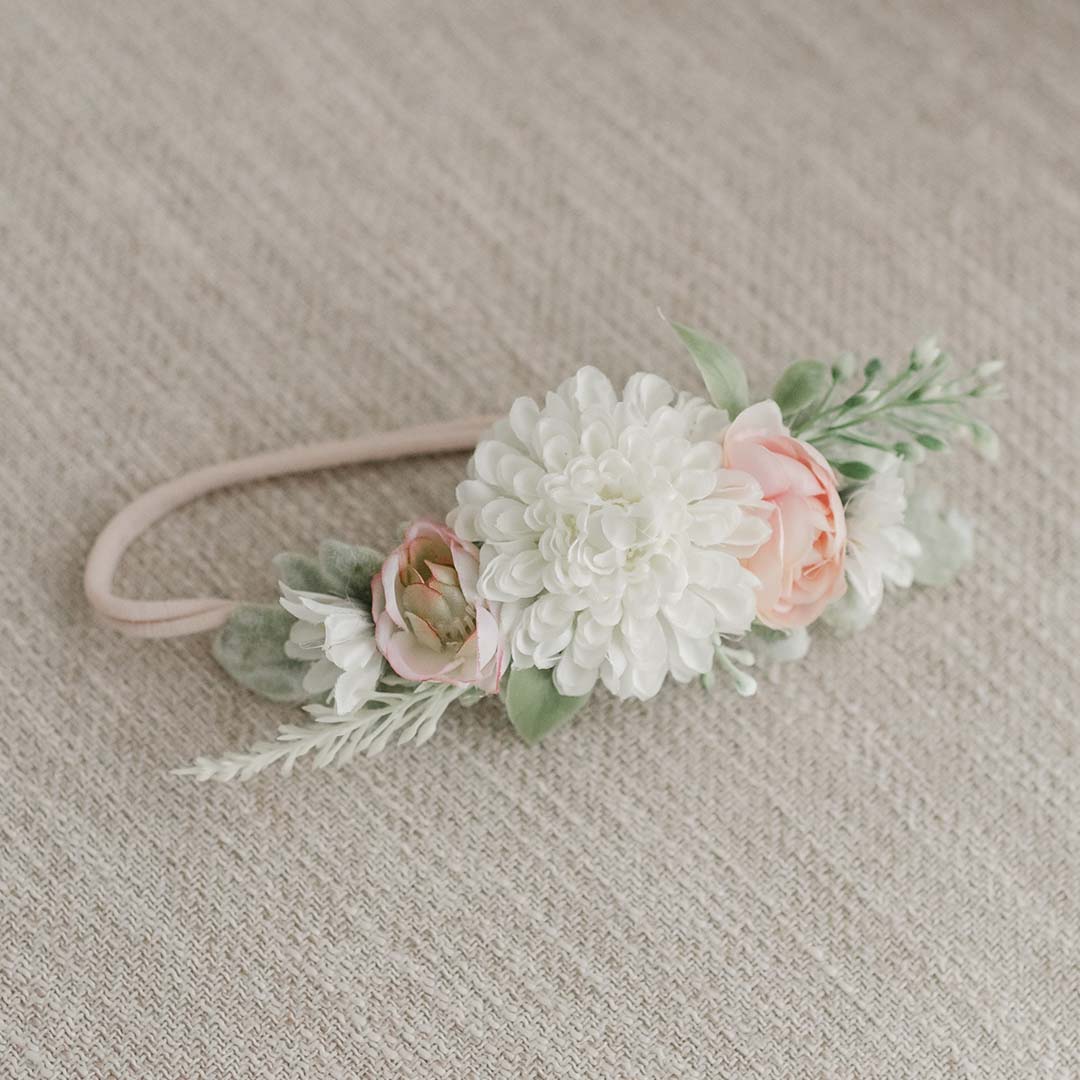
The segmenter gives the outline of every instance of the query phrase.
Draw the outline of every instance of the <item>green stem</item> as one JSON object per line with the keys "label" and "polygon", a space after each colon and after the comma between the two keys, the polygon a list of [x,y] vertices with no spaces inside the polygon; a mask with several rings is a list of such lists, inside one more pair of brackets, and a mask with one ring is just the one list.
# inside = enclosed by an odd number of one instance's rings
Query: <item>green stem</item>
{"label": "green stem", "polygon": [[864,424],[876,418],[882,420],[882,414],[894,409],[909,408],[923,408],[927,409],[944,406],[962,405],[969,399],[965,397],[955,397],[879,402],[872,403],[872,407],[865,409],[841,423],[832,424],[802,436],[809,441],[821,440],[841,431]]}

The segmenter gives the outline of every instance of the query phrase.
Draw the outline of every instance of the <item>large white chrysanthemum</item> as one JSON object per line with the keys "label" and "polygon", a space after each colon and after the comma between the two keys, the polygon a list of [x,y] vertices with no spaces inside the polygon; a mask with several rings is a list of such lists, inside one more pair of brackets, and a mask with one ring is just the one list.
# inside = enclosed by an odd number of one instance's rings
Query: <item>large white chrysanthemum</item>
{"label": "large white chrysanthemum", "polygon": [[606,376],[588,366],[547,396],[543,408],[523,397],[478,447],[448,522],[460,537],[481,543],[480,595],[503,605],[501,618],[516,667],[554,668],[555,687],[564,695],[585,695],[599,679],[618,697],[647,699],[657,693],[667,673],[684,682],[713,668],[716,634],[742,635],[754,620],[756,579],[740,563],[769,537],[769,527],[759,512],[760,488],[749,475],[723,469],[719,438],[727,422],[726,414],[694,396],[676,393],[663,378],[643,372],[630,377],[620,400]]}

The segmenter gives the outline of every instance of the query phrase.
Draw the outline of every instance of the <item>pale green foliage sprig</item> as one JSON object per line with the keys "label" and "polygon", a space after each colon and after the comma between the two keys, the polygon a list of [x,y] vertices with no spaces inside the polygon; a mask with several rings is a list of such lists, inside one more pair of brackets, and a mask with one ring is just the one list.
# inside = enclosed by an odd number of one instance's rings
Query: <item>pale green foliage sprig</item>
{"label": "pale green foliage sprig", "polygon": [[410,684],[402,680],[386,680],[383,688],[372,694],[365,706],[352,714],[338,715],[333,708],[318,704],[304,706],[311,719],[308,724],[282,724],[275,738],[256,742],[248,751],[228,753],[218,758],[198,757],[192,765],[174,770],[175,775],[190,776],[199,781],[245,780],[277,764],[287,776],[301,757],[312,755],[315,768],[344,766],[358,754],[371,756],[380,752],[392,741],[399,745],[411,742],[420,746],[434,734],[439,720],[450,704],[469,695],[469,689],[438,683]]}
{"label": "pale green foliage sprig", "polygon": [[875,468],[851,448],[865,448],[920,462],[926,451],[946,451],[957,438],[969,438],[977,451],[991,459],[996,456],[998,442],[992,429],[972,414],[977,400],[1002,396],[1002,388],[995,378],[1003,365],[992,361],[971,371],[954,374],[952,357],[930,340],[915,348],[904,365],[891,376],[880,359],[871,359],[863,368],[858,384],[853,383],[854,360],[847,356],[829,367],[817,361],[799,361],[783,374],[773,393],[794,435],[817,446],[842,475],[854,480],[866,480]]}

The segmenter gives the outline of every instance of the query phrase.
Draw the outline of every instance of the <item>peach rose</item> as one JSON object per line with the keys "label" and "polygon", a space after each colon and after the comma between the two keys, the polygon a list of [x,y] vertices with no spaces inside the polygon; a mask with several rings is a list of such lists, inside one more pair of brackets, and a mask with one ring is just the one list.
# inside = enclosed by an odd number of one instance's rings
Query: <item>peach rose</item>
{"label": "peach rose", "polygon": [[377,647],[397,675],[412,681],[445,683],[463,687],[473,686],[495,694],[506,663],[496,607],[481,600],[478,595],[479,551],[474,545],[459,538],[451,529],[432,521],[420,520],[407,529],[402,545],[392,552],[372,582],[372,609]]}
{"label": "peach rose", "polygon": [[761,486],[773,532],[769,540],[743,564],[762,582],[757,594],[757,618],[768,627],[787,630],[806,626],[819,616],[827,605],[845,592],[844,558],[846,535],[844,511],[830,466],[817,450],[789,434],[776,403],[768,399],[748,407],[736,417],[723,435],[724,466],[750,474]]}

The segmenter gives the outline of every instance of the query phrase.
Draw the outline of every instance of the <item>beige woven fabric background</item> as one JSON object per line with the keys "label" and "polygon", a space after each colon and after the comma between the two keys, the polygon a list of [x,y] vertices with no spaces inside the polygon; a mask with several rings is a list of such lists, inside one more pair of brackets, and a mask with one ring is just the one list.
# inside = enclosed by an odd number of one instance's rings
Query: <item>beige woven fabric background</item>
{"label": "beige woven fabric background", "polygon": [[[1080,11],[1075,4],[544,2],[511,4],[0,0],[0,508],[0,841],[0,1074],[19,1077],[601,1077],[1074,1078],[1080,1076],[1080,767],[1077,681],[1080,289]],[[872,632],[847,645],[823,635],[806,664],[750,701],[674,687],[646,706],[598,698],[570,732],[533,751],[516,741],[495,706],[452,716],[429,746],[324,774],[267,775],[244,786],[197,786],[166,771],[198,754],[243,746],[284,715],[226,681],[202,640],[131,643],[93,625],[80,595],[80,567],[96,530],[134,494],[181,471],[236,454],[504,408],[592,361],[619,379],[644,366],[689,386],[695,375],[656,308],[729,341],[763,393],[786,360],[848,348],[894,357],[936,329],[963,359],[1008,358],[1012,398],[991,410],[1005,442],[997,470],[961,453],[942,466],[951,494],[982,522],[979,563],[953,588],[891,605]],[[463,458],[334,473],[222,494],[168,519],[130,554],[121,583],[132,594],[272,595],[271,555],[333,534],[388,546],[408,516],[447,509]]]}

